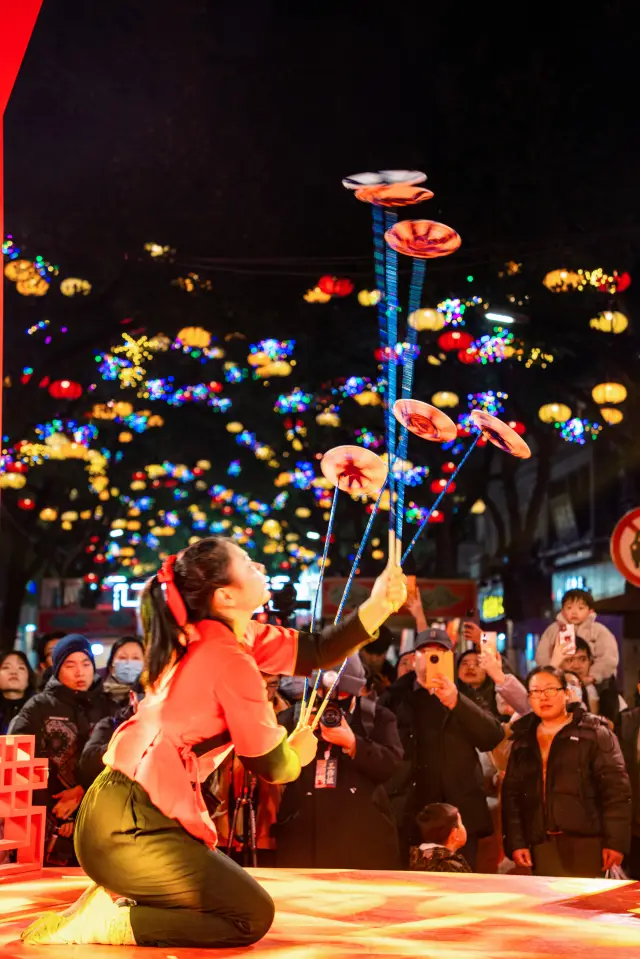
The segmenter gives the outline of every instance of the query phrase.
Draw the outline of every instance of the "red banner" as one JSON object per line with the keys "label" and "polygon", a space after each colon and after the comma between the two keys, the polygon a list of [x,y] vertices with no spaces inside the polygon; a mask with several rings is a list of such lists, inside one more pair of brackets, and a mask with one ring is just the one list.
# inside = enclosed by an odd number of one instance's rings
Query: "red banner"
{"label": "red banner", "polygon": [[[467,616],[470,610],[475,610],[477,606],[477,587],[475,581],[458,579],[418,579],[416,585],[419,590],[427,619],[449,619]],[[346,583],[346,578],[325,578],[323,585],[323,598],[322,615],[326,621],[334,620]],[[353,581],[346,607],[347,610],[352,610],[361,604],[369,595],[374,582],[374,578],[358,578]],[[398,628],[413,626],[413,620],[408,611],[402,609],[391,621],[391,625]]]}

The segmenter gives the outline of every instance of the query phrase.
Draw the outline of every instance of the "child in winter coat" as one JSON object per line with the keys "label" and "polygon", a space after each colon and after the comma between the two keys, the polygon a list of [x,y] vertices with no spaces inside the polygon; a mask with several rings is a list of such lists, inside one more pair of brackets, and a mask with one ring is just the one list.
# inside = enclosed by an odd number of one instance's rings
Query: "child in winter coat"
{"label": "child in winter coat", "polygon": [[447,803],[431,803],[418,814],[417,821],[423,841],[419,847],[412,847],[410,855],[410,869],[418,871],[471,873],[472,869],[463,857],[457,852],[467,843],[467,832],[457,808]]}
{"label": "child in winter coat", "polygon": [[556,647],[561,625],[572,624],[575,628],[576,635],[587,642],[593,654],[593,661],[590,673],[591,683],[596,684],[615,676],[619,661],[618,644],[613,634],[603,625],[597,622],[593,598],[586,589],[571,589],[564,595],[561,610],[556,619],[544,632],[539,642],[535,656],[537,666],[559,665],[564,657]]}

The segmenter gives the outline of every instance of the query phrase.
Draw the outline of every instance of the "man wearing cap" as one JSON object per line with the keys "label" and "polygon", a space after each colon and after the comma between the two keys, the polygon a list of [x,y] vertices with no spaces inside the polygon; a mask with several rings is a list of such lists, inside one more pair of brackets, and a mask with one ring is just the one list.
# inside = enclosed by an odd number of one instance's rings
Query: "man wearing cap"
{"label": "man wearing cap", "polygon": [[9,734],[35,735],[36,757],[49,759],[49,773],[46,794],[35,794],[34,803],[47,805],[47,824],[45,845],[48,861],[67,865],[73,858],[72,838],[74,817],[85,791],[78,781],[77,768],[80,755],[94,725],[105,716],[113,715],[119,707],[103,689],[101,679],[96,676],[95,662],[89,641],[83,635],[71,634],[58,641],[52,654],[52,676],[43,690],[28,701],[9,727]]}
{"label": "man wearing cap", "polygon": [[404,753],[402,766],[387,787],[400,833],[401,851],[406,867],[410,846],[420,842],[415,818],[425,806],[435,802],[445,802],[457,807],[468,833],[468,841],[462,853],[474,869],[478,839],[492,834],[492,823],[484,791],[478,752],[487,752],[495,748],[503,738],[502,728],[498,720],[458,691],[452,676],[447,675],[446,660],[452,661],[453,646],[444,629],[430,628],[418,634],[413,644],[413,670],[397,680],[381,698],[380,703],[396,715]]}
{"label": "man wearing cap", "polygon": [[[277,866],[303,868],[398,869],[400,864],[397,832],[383,785],[401,765],[402,751],[395,718],[390,711],[364,697],[366,675],[360,658],[356,655],[349,658],[339,681],[337,696],[333,695],[317,729],[319,743],[316,760],[303,769],[299,779],[285,786],[275,829]],[[278,721],[290,731],[295,727],[299,714],[299,704],[278,715]],[[324,672],[319,689],[320,701],[335,678],[334,673]]]}

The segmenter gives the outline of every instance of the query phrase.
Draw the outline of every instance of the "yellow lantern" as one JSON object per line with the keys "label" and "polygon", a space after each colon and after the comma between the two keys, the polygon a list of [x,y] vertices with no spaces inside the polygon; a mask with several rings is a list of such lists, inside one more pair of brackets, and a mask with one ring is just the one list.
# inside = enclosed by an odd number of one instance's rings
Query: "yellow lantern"
{"label": "yellow lantern", "polygon": [[6,266],[4,271],[6,278],[15,283],[25,281],[38,275],[35,269],[32,261],[23,259],[9,261]]}
{"label": "yellow lantern", "polygon": [[99,493],[103,490],[109,485],[109,481],[107,477],[103,476],[95,476],[91,482],[91,485],[94,491]]}
{"label": "yellow lantern", "polygon": [[115,409],[111,406],[107,404],[95,404],[91,412],[91,416],[96,419],[109,420],[109,421],[115,419],[116,415]]}
{"label": "yellow lantern", "polygon": [[226,430],[232,434],[238,434],[242,432],[244,428],[243,424],[236,421],[232,421],[226,424]]}
{"label": "yellow lantern", "polygon": [[371,390],[366,390],[356,395],[352,398],[361,406],[377,406],[381,404],[381,398],[379,393]]}
{"label": "yellow lantern", "polygon": [[540,420],[545,423],[561,423],[565,422],[571,418],[572,412],[570,408],[565,404],[559,403],[549,403],[544,405],[539,409],[538,414]]}
{"label": "yellow lantern", "polygon": [[206,470],[204,471],[211,469],[211,462],[204,459],[197,461],[196,465],[199,469]]}
{"label": "yellow lantern", "polygon": [[622,411],[615,407],[601,407],[600,413],[605,421],[610,425],[618,425],[624,418]]}
{"label": "yellow lantern", "polygon": [[595,403],[599,405],[622,403],[627,397],[627,391],[623,384],[614,382],[609,382],[596,385],[592,391],[592,396]]}
{"label": "yellow lantern", "polygon": [[438,331],[443,329],[445,325],[445,315],[434,309],[428,308],[424,308],[415,311],[410,314],[408,318],[408,325],[419,331]]}
{"label": "yellow lantern", "polygon": [[309,290],[304,295],[304,300],[309,303],[326,303],[331,299],[331,295],[323,292],[318,286]]}
{"label": "yellow lantern", "polygon": [[548,272],[543,280],[543,285],[552,293],[566,292],[577,289],[584,285],[584,280],[578,272],[562,269],[558,269]]}
{"label": "yellow lantern", "polygon": [[625,331],[629,327],[628,319],[625,314],[617,311],[602,311],[590,320],[590,328],[606,333],[619,334]]}
{"label": "yellow lantern", "polygon": [[299,534],[295,533],[287,533],[285,538],[287,542],[293,543],[300,539]]}
{"label": "yellow lantern", "polygon": [[92,284],[88,281],[84,279],[72,277],[68,277],[61,281],[60,286],[60,292],[65,296],[69,297],[77,295],[87,295],[91,292]]}
{"label": "yellow lantern", "polygon": [[382,293],[378,290],[368,291],[370,290],[361,290],[358,294],[358,302],[363,306],[374,306],[378,304],[381,298]]}
{"label": "yellow lantern", "polygon": [[376,560],[380,560],[384,559],[384,555],[385,555],[383,551],[379,549],[374,549],[371,554],[373,559]]}
{"label": "yellow lantern", "polygon": [[483,514],[486,510],[486,503],[481,499],[477,499],[471,507],[470,512],[475,515],[479,515]]}
{"label": "yellow lantern", "polygon": [[126,401],[118,401],[113,404],[113,409],[116,416],[120,418],[125,418],[133,413],[133,408],[132,404]]}
{"label": "yellow lantern", "polygon": [[251,353],[247,356],[247,361],[249,365],[255,367],[259,367],[264,365],[270,362],[270,359],[267,353],[261,352],[257,352]]}
{"label": "yellow lantern", "polygon": [[67,511],[61,514],[61,520],[68,522],[75,522],[78,518],[78,513],[75,511]]}
{"label": "yellow lantern", "polygon": [[292,365],[288,362],[282,360],[266,363],[255,370],[255,375],[262,379],[267,379],[271,377],[282,377],[290,375],[292,371]]}
{"label": "yellow lantern", "polygon": [[269,555],[275,554],[279,548],[277,542],[270,540],[264,544],[262,552]]}
{"label": "yellow lantern", "polygon": [[54,522],[57,518],[58,514],[56,510],[52,508],[45,508],[40,511],[39,518],[44,522]]}
{"label": "yellow lantern", "polygon": [[262,526],[261,529],[263,533],[273,539],[280,539],[282,532],[280,523],[274,519],[267,519]]}
{"label": "yellow lantern", "polygon": [[130,489],[133,491],[138,491],[146,489],[146,482],[139,480],[134,480],[130,485]]}
{"label": "yellow lantern", "polygon": [[127,528],[127,521],[124,519],[116,519],[112,522],[111,527],[113,529],[123,529]]}
{"label": "yellow lantern", "polygon": [[311,516],[311,510],[306,507],[300,507],[296,509],[295,514],[298,518],[305,519]]}
{"label": "yellow lantern", "polygon": [[119,442],[124,443],[130,443],[133,439],[133,433],[126,431],[124,431],[119,434],[118,438]]}
{"label": "yellow lantern", "polygon": [[179,331],[177,338],[184,346],[201,349],[206,349],[211,344],[211,333],[200,327],[185,327]]}
{"label": "yellow lantern", "polygon": [[85,510],[80,513],[80,519],[84,520],[88,520],[91,519],[92,514],[91,510]]}
{"label": "yellow lantern", "polygon": [[133,547],[127,546],[123,546],[125,547],[120,547],[119,554],[120,557],[132,557],[135,555],[135,551]]}
{"label": "yellow lantern", "polygon": [[148,428],[162,427],[164,424],[164,418],[156,413],[148,418],[147,423]]}
{"label": "yellow lantern", "polygon": [[447,391],[442,391],[435,393],[432,397],[432,404],[439,408],[452,408],[458,405],[459,401],[459,396],[453,392]]}
{"label": "yellow lantern", "polygon": [[26,477],[19,473],[8,473],[0,475],[0,488],[9,488],[17,490],[22,489],[26,484]]}
{"label": "yellow lantern", "polygon": [[110,494],[108,490],[104,489],[99,495],[99,499],[102,501],[106,501],[110,499]]}
{"label": "yellow lantern", "polygon": [[341,423],[339,415],[331,410],[326,410],[316,415],[316,421],[319,425],[331,427],[339,427]]}
{"label": "yellow lantern", "polygon": [[73,526],[71,522],[69,521],[63,521],[61,524],[61,528],[66,531],[68,531],[72,530]]}
{"label": "yellow lantern", "polygon": [[156,479],[162,476],[166,475],[166,471],[163,465],[157,464],[150,464],[146,466],[146,471],[150,479]]}
{"label": "yellow lantern", "polygon": [[27,279],[16,282],[16,289],[19,294],[26,296],[43,296],[49,291],[49,284],[45,278],[36,273],[34,276]]}

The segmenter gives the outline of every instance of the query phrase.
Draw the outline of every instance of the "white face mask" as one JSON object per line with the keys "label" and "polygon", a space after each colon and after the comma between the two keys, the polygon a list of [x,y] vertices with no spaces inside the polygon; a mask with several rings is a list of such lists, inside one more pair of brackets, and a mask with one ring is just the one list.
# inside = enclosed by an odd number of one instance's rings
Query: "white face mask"
{"label": "white face mask", "polygon": [[113,675],[117,682],[126,685],[133,685],[139,678],[143,669],[143,663],[138,660],[121,660],[115,662],[112,667]]}

